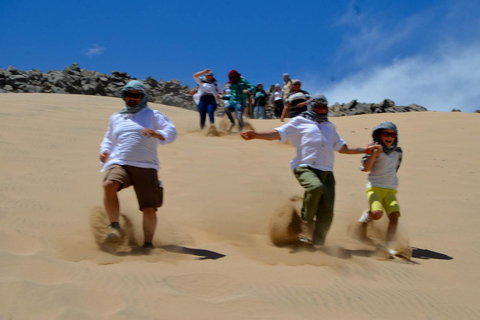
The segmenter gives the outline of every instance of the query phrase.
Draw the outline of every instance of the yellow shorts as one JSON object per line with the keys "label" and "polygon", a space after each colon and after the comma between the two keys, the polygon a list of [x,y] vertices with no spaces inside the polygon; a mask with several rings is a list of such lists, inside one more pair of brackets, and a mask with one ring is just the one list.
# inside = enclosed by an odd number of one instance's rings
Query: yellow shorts
{"label": "yellow shorts", "polygon": [[389,215],[394,212],[400,212],[399,205],[396,196],[397,190],[375,187],[371,187],[367,189],[367,197],[370,207],[370,211],[381,211],[385,210],[388,216]]}

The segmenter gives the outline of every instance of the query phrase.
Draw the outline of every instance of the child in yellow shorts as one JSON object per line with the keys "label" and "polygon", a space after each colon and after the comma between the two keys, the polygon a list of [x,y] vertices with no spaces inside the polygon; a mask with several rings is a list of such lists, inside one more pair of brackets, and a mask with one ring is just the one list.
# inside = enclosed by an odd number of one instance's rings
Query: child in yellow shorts
{"label": "child in yellow shorts", "polygon": [[396,196],[398,185],[398,181],[397,172],[400,166],[402,159],[402,150],[398,146],[398,131],[396,126],[391,122],[382,122],[372,130],[373,143],[369,146],[382,145],[381,149],[377,148],[366,154],[362,159],[362,165],[360,169],[365,172],[369,172],[367,180],[367,197],[369,205],[369,209],[364,212],[359,220],[359,225],[356,231],[356,235],[358,239],[368,243],[373,243],[366,235],[367,226],[370,221],[380,219],[385,211],[389,219],[389,223],[386,238],[386,244],[388,252],[392,255],[399,253],[392,246],[395,236],[400,215],[400,209]]}

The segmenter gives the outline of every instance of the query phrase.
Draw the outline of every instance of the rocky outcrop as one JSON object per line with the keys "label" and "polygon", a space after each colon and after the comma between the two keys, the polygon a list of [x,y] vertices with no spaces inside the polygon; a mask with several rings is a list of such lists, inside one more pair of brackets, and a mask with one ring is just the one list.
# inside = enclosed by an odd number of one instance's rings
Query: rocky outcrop
{"label": "rocky outcrop", "polygon": [[[76,62],[70,66],[65,68],[61,71],[54,70],[50,70],[46,73],[36,69],[25,71],[19,70],[14,67],[10,67],[7,69],[0,69],[0,93],[52,93],[75,94],[110,96],[119,96],[121,88],[130,80],[135,79],[125,72],[112,71],[110,75],[88,70],[81,69]],[[191,89],[187,86],[182,86],[178,80],[165,81],[161,80],[158,81],[150,77],[143,81],[150,97],[149,101],[164,104],[190,109],[197,109],[190,94]]]}
{"label": "rocky outcrop", "polygon": [[406,106],[396,106],[394,102],[390,99],[386,99],[379,103],[360,103],[354,100],[346,104],[342,104],[336,103],[329,107],[329,116],[336,116],[334,117],[357,115],[363,114],[382,113],[414,112],[415,111],[427,111],[427,108],[414,104]]}
{"label": "rocky outcrop", "polygon": [[[127,72],[112,71],[110,75],[84,69],[80,69],[79,64],[75,63],[61,71],[55,70],[44,73],[40,70],[35,69],[24,71],[11,67],[7,69],[0,69],[0,93],[52,93],[75,94],[111,96],[120,96],[120,90],[130,80],[134,79]],[[190,93],[191,89],[187,85],[182,86],[180,81],[174,79],[169,81],[157,80],[149,77],[143,81],[150,97],[149,101],[193,110],[197,109]],[[424,107],[413,104],[408,106],[396,106],[392,100],[386,99],[379,103],[360,103],[354,100],[346,104],[336,103],[330,106],[329,116],[346,116],[375,113],[390,113],[420,111],[427,111]],[[268,118],[274,118],[273,111],[268,107],[266,111]],[[223,108],[217,108],[216,115],[223,115]],[[274,86],[270,86],[266,93],[271,94]]]}

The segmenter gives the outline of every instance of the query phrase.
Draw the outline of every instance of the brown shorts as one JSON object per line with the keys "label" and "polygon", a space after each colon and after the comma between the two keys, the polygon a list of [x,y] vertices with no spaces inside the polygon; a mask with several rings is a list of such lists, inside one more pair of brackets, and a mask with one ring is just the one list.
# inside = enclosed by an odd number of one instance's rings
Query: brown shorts
{"label": "brown shorts", "polygon": [[132,185],[133,185],[137,198],[140,210],[144,208],[156,208],[161,206],[163,202],[163,187],[158,179],[157,170],[150,168],[142,168],[126,165],[122,166],[118,165],[113,165],[108,168],[104,180],[111,180],[116,181],[120,183],[119,191]]}

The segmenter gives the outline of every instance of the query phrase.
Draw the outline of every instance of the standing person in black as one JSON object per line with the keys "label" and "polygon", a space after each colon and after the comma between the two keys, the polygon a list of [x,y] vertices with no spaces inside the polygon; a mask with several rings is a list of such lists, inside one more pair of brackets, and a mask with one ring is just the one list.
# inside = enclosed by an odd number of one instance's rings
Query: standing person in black
{"label": "standing person in black", "polygon": [[301,90],[301,80],[293,80],[292,89],[285,102],[285,106],[280,119],[283,123],[285,117],[293,118],[297,116],[303,112],[308,110],[306,105],[308,100],[310,99],[310,95],[307,91]]}
{"label": "standing person in black", "polygon": [[259,83],[258,83],[253,97],[254,113],[254,119],[265,119],[266,117],[265,109],[266,103],[267,95],[264,89],[263,88],[263,84]]}

